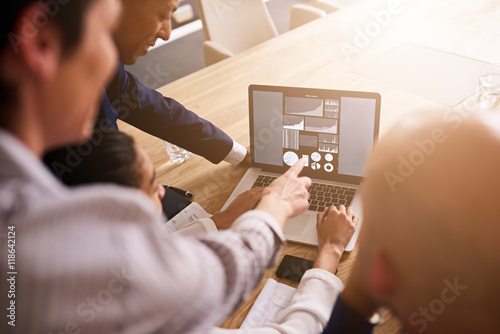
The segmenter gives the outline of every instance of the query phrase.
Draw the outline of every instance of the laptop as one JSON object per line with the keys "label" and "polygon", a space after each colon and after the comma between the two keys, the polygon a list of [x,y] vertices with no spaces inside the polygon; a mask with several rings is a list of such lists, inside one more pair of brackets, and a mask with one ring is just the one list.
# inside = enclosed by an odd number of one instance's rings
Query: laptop
{"label": "laptop", "polygon": [[342,204],[353,207],[356,216],[360,217],[360,222],[345,251],[350,251],[354,248],[361,225],[361,204],[358,194],[363,178],[365,163],[378,137],[380,116],[381,97],[378,93],[293,87],[258,85],[249,85],[249,118],[250,128],[251,166],[224,205],[223,210],[241,193],[253,187],[267,185],[283,173],[301,158],[305,158],[306,164],[300,175],[310,177],[313,183],[310,188],[309,208],[306,212],[288,220],[285,225],[284,233],[288,241],[310,245],[318,245],[316,226],[316,215],[333,204]]}

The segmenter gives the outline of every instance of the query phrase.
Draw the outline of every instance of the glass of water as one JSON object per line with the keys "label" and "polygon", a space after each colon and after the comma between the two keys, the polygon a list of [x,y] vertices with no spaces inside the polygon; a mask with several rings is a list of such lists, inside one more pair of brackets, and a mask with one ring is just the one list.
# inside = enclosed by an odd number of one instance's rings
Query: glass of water
{"label": "glass of water", "polygon": [[482,70],[480,76],[479,81],[479,85],[481,98],[489,100],[496,100],[500,98],[500,64],[486,64]]}
{"label": "glass of water", "polygon": [[175,163],[179,163],[179,164],[183,162],[191,157],[192,153],[178,146],[165,141],[166,150],[171,160]]}

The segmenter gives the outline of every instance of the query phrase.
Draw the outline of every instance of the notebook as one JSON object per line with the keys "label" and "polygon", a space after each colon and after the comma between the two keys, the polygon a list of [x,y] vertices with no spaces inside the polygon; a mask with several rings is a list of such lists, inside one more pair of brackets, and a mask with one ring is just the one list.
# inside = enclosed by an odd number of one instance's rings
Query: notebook
{"label": "notebook", "polygon": [[241,193],[255,186],[265,186],[284,172],[301,158],[305,158],[306,165],[300,175],[310,177],[313,183],[310,188],[309,208],[306,212],[288,220],[285,225],[284,233],[288,241],[317,246],[316,212],[323,211],[332,204],[342,204],[353,207],[356,216],[360,217],[358,227],[345,251],[353,250],[361,225],[361,207],[358,191],[362,181],[366,161],[378,136],[379,130],[381,97],[378,93],[278,86],[249,85],[249,111],[251,158],[251,166],[224,205],[223,210]]}

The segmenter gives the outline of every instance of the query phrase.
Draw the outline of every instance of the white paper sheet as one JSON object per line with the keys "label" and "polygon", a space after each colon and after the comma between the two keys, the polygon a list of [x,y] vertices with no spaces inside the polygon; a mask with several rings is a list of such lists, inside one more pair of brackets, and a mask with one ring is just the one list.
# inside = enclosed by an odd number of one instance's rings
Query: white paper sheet
{"label": "white paper sheet", "polygon": [[276,280],[269,278],[260,293],[249,312],[241,326],[240,329],[261,327],[262,325],[275,322],[276,315],[289,305],[296,291],[296,289],[285,284],[279,283]]}
{"label": "white paper sheet", "polygon": [[183,227],[189,224],[198,219],[211,217],[211,215],[206,212],[198,203],[193,202],[185,208],[171,219],[165,223],[165,227],[172,233],[178,231]]}

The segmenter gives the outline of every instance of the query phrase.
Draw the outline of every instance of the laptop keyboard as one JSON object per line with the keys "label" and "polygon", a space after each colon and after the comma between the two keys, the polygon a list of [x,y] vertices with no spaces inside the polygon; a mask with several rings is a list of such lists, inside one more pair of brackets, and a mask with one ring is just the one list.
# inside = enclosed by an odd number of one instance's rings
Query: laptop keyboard
{"label": "laptop keyboard", "polygon": [[[309,205],[308,210],[319,212],[322,212],[332,205],[338,205],[342,204],[346,206],[350,206],[356,190],[355,188],[334,185],[318,183],[313,182],[309,189]],[[261,175],[259,175],[252,187],[264,187],[269,185],[276,177]]]}

